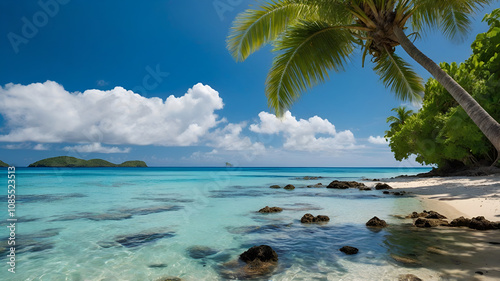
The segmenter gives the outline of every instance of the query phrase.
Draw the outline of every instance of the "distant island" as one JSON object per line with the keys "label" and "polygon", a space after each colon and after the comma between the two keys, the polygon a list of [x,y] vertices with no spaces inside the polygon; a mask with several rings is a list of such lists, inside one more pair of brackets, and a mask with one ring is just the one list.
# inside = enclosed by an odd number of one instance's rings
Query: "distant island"
{"label": "distant island", "polygon": [[0,167],[9,167],[9,165],[4,162],[0,160]]}
{"label": "distant island", "polygon": [[59,156],[61,157],[56,157],[44,159],[31,164],[27,167],[148,167],[144,161],[127,161],[120,164],[115,164],[101,159],[97,159],[85,160],[73,157],[65,156]]}

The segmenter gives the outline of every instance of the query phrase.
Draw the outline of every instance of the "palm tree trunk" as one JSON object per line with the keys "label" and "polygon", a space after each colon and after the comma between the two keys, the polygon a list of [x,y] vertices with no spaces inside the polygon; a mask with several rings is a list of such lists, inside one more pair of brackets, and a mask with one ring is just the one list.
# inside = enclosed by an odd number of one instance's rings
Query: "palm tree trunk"
{"label": "palm tree trunk", "polygon": [[396,37],[403,48],[412,58],[432,74],[437,81],[447,90],[460,105],[479,128],[494,146],[499,154],[500,156],[500,124],[494,119],[475,101],[471,95],[433,61],[425,55],[408,39],[403,31],[400,27],[395,26],[393,30]]}

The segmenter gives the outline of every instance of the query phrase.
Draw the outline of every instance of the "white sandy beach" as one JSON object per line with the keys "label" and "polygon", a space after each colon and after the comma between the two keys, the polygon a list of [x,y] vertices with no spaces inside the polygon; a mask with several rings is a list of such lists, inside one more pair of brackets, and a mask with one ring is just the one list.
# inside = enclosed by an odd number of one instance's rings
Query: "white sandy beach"
{"label": "white sandy beach", "polygon": [[472,177],[443,177],[421,178],[401,178],[391,179],[386,181],[394,188],[403,190],[421,196],[424,206],[441,213],[451,219],[461,216],[469,218],[479,216],[483,216],[487,219],[493,221],[500,221],[500,175],[490,175],[492,176]]}
{"label": "white sandy beach", "polygon": [[[399,189],[417,195],[421,198],[424,207],[428,210],[434,210],[446,216],[449,221],[461,216],[469,218],[482,216],[491,221],[500,221],[500,174],[488,176],[476,177],[458,177],[408,178],[400,178],[384,180],[395,189]],[[465,229],[461,230],[474,237],[475,242],[466,244],[456,243],[456,247],[466,247],[467,251],[459,251],[455,248],[449,249],[441,255],[433,269],[442,273],[438,276],[419,276],[425,280],[500,280],[500,230],[480,231]],[[446,228],[442,228],[443,235],[447,235]],[[423,210],[414,210],[419,212]]]}

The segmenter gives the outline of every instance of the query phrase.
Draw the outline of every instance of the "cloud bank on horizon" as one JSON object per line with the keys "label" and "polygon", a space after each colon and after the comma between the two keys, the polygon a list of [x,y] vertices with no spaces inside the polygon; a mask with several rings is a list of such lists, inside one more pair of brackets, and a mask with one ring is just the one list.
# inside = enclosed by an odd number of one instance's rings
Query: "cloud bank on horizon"
{"label": "cloud bank on horizon", "polygon": [[[170,96],[164,100],[156,97],[148,98],[120,87],[105,91],[93,89],[72,93],[56,82],[48,81],[29,85],[9,84],[0,88],[0,113],[4,118],[6,127],[3,131],[8,133],[0,135],[0,142],[12,143],[2,147],[8,149],[21,149],[48,150],[52,148],[51,144],[75,144],[63,146],[59,150],[83,153],[130,153],[131,147],[120,148],[119,145],[136,146],[206,146],[212,148],[211,155],[232,151],[245,151],[259,156],[270,149],[276,150],[316,152],[334,152],[365,148],[364,144],[359,146],[351,130],[338,131],[330,121],[317,116],[297,120],[289,110],[281,119],[268,112],[260,112],[256,123],[247,126],[247,122],[234,124],[218,116],[217,111],[223,109],[224,103],[218,92],[209,86],[198,83],[180,97]],[[282,145],[277,148],[258,140],[282,138]],[[385,140],[381,136],[369,137],[368,142],[374,144],[384,144]],[[25,143],[37,143],[31,146]]]}

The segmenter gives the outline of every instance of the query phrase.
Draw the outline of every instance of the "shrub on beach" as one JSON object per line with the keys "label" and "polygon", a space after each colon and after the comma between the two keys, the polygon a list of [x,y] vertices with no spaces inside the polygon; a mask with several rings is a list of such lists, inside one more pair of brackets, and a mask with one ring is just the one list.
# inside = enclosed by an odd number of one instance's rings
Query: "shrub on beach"
{"label": "shrub on beach", "polygon": [[[436,80],[431,78],[426,84],[422,108],[417,113],[410,116],[401,124],[391,126],[391,130],[386,132],[386,138],[390,138],[390,147],[396,159],[400,161],[408,158],[413,154],[417,156],[416,161],[420,163],[429,165],[434,164],[441,168],[451,168],[469,166],[491,165],[498,156],[494,147],[458,104]],[[491,26],[487,32],[478,35],[472,45],[473,55],[463,63],[441,63],[441,67],[469,92],[494,119],[500,120],[500,95],[500,51],[498,47],[500,43],[500,9],[497,9],[483,19]]]}

